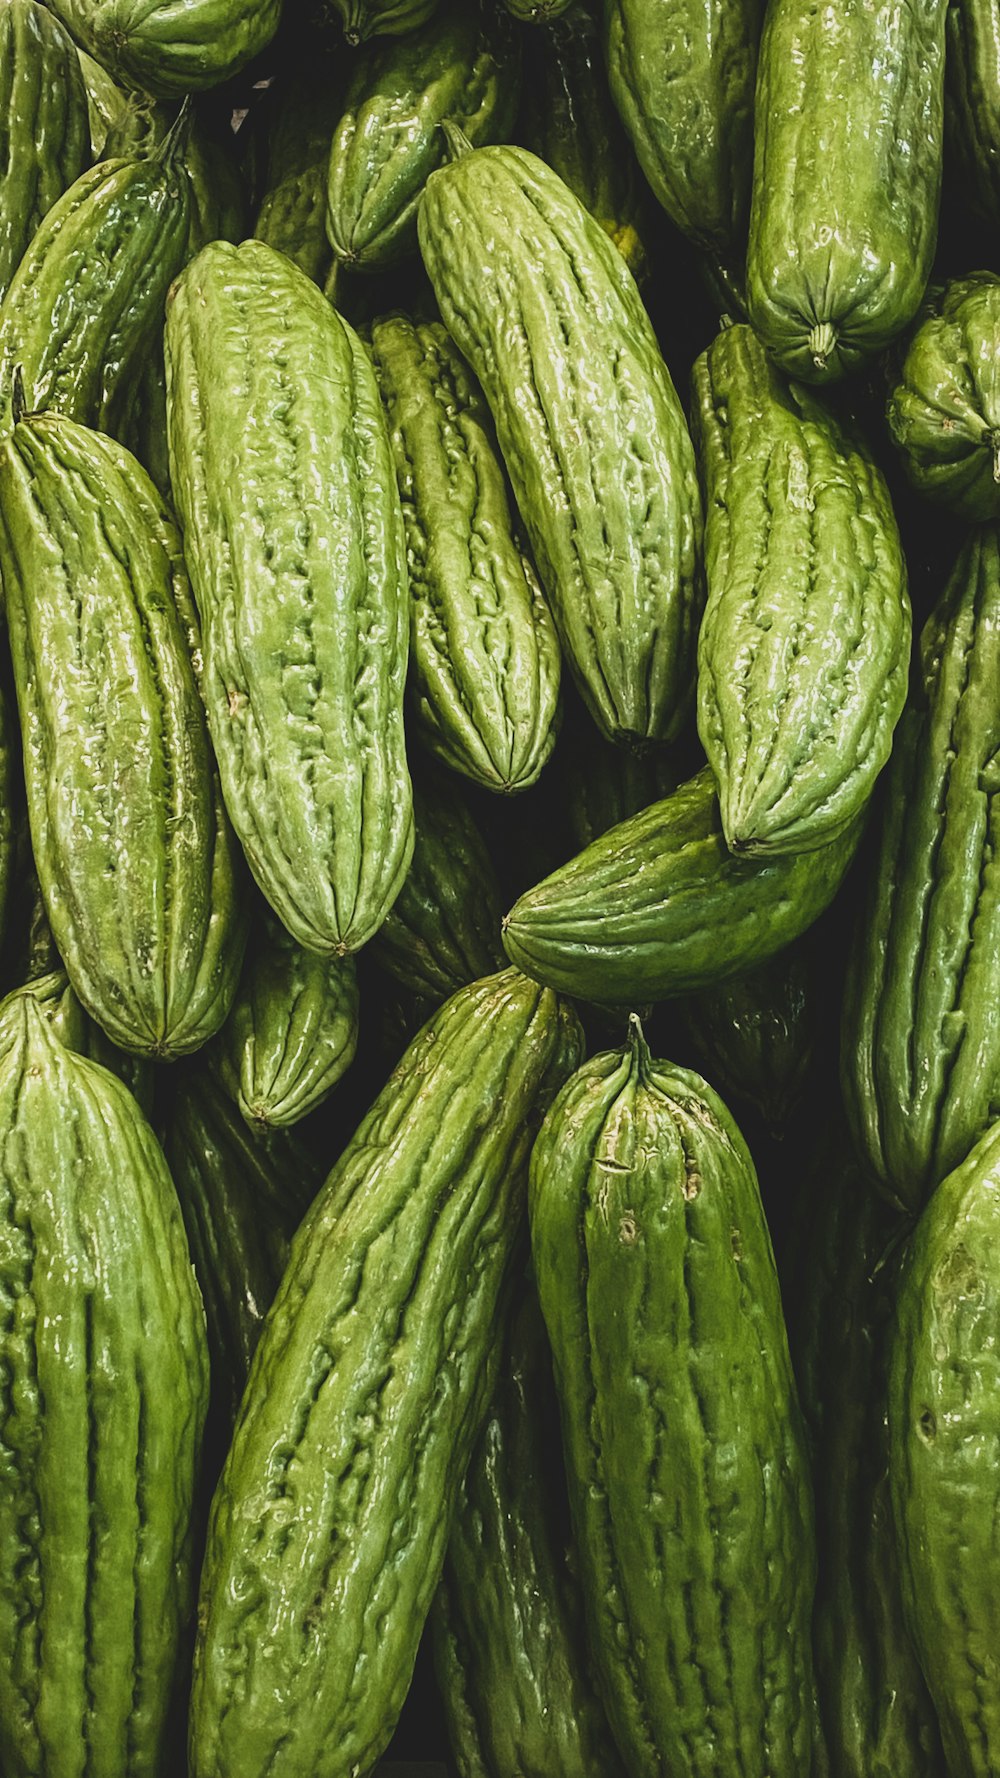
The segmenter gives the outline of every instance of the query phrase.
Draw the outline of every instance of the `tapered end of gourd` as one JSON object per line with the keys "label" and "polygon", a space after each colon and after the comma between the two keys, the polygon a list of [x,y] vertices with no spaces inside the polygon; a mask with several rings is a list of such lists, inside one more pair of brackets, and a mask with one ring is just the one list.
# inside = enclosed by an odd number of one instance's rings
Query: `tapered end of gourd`
{"label": "tapered end of gourd", "polygon": [[992,459],[992,470],[994,483],[1000,485],[1000,428],[993,431],[987,436]]}
{"label": "tapered end of gourd", "polygon": [[639,1013],[634,1011],[629,1014],[628,1027],[628,1046],[630,1050],[633,1070],[640,1081],[644,1081],[648,1075],[651,1064],[651,1054],[643,1032],[642,1021]]}
{"label": "tapered end of gourd", "polygon": [[441,126],[447,143],[450,160],[456,161],[473,152],[473,144],[460,126],[449,119],[443,119]]}
{"label": "tapered end of gourd", "polygon": [[813,363],[817,370],[822,371],[826,369],[836,347],[837,341],[837,332],[830,322],[824,322],[815,326],[811,331],[808,338],[808,347]]}

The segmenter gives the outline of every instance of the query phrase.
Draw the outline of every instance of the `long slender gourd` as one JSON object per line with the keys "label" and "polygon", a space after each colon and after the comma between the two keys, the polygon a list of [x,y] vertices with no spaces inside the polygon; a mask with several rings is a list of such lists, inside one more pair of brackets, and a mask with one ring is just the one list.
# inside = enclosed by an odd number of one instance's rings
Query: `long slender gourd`
{"label": "long slender gourd", "polygon": [[463,153],[428,179],[418,218],[422,254],[446,325],[485,391],[514,490],[569,664],[592,714],[609,737],[668,738],[679,730],[687,708],[697,617],[702,514],[693,454],[684,415],[633,279],[604,231],[557,175],[525,149],[488,147]]}
{"label": "long slender gourd", "polygon": [[155,0],[139,5],[136,0],[57,0],[54,9],[78,43],[125,86],[167,98],[200,91],[228,80],[267,45],[277,29],[281,10],[280,0]]}
{"label": "long slender gourd", "polygon": [[613,1731],[631,1778],[759,1778],[809,1771],[813,1730],[810,1631],[815,1565],[811,1480],[771,1247],[750,1152],[720,1099],[698,1075],[651,1058],[634,1016],[626,1049],[599,1053],[571,1078],[546,1117],[532,1155],[529,1201],[533,1260],[554,1362],[576,1552],[594,1662]]}
{"label": "long slender gourd", "polygon": [[412,848],[412,802],[403,735],[403,704],[408,642],[407,581],[402,513],[374,371],[358,338],[299,267],[259,240],[213,244],[196,257],[173,287],[167,316],[168,434],[172,483],[203,632],[203,693],[227,807],[260,888],[297,943],[321,954],[346,954],[366,943],[384,919],[404,879]]}
{"label": "long slender gourd", "polygon": [[913,335],[888,405],[888,423],[909,480],[920,494],[971,522],[1000,519],[1000,278],[990,272],[979,272],[949,283]]}
{"label": "long slender gourd", "polygon": [[35,0],[2,0],[0,7],[0,116],[4,121],[3,143],[0,147],[0,301],[30,242],[53,204],[90,163],[90,129],[87,96],[75,45],[53,14]]}

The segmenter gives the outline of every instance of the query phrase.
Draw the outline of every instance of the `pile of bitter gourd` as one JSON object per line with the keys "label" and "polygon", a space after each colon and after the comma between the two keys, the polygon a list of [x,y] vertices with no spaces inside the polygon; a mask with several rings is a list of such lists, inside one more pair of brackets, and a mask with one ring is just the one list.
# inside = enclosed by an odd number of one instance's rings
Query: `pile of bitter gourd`
{"label": "pile of bitter gourd", "polygon": [[0,1717],[3,1778],[657,1778],[996,1778],[1000,1763],[1000,0],[285,0],[0,0]]}

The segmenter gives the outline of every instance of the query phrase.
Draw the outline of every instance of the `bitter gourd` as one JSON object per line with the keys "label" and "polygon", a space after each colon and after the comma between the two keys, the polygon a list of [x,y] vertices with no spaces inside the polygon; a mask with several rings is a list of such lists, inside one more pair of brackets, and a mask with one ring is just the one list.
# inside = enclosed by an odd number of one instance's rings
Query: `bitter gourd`
{"label": "bitter gourd", "polygon": [[953,189],[961,194],[993,228],[1000,219],[1000,0],[955,0],[948,6],[945,90],[945,172],[953,174]]}
{"label": "bitter gourd", "polygon": [[153,1067],[145,1058],[127,1054],[112,1044],[103,1031],[86,1013],[70,985],[66,971],[57,964],[43,975],[32,975],[0,1003],[0,1029],[6,1026],[15,1031],[20,1017],[20,1001],[26,994],[32,997],[64,1046],[101,1065],[123,1082],[146,1117],[152,1117],[154,1104]]}
{"label": "bitter gourd", "polygon": [[889,426],[909,479],[921,495],[944,505],[966,520],[983,521],[1000,517],[1000,277],[982,271],[950,283],[910,341],[900,376],[887,405]]}
{"label": "bitter gourd", "polygon": [[632,1778],[756,1778],[809,1771],[812,1736],[810,1625],[815,1569],[811,1483],[774,1262],[752,1160],[721,1099],[695,1074],[652,1059],[634,1017],[627,1047],[595,1056],[567,1083],[545,1120],[532,1154],[529,1204],[532,1250],[542,1308],[552,1346],[576,1550],[594,1660],[615,1737]]}
{"label": "bitter gourd", "polygon": [[372,324],[371,347],[386,409],[407,536],[411,605],[410,675],[417,725],[430,750],[467,777],[495,791],[515,792],[535,782],[554,745],[562,660],[554,624],[531,561],[518,539],[509,491],[489,412],[475,379],[440,323],[417,323],[392,315]]}
{"label": "bitter gourd", "polygon": [[0,7],[0,116],[5,121],[0,149],[0,300],[45,214],[90,163],[90,129],[87,96],[75,45],[53,14],[34,0],[2,0]]}
{"label": "bitter gourd", "polygon": [[197,631],[176,525],[136,460],[113,441],[56,414],[24,416],[0,446],[0,556],[21,729],[32,841],[49,922],[75,991],[86,1009],[121,1048],[168,1059],[198,1047],[222,1024],[236,988],[246,937],[239,853],[222,805],[187,637]]}
{"label": "bitter gourd", "polygon": [[558,176],[527,150],[494,146],[463,153],[428,179],[418,218],[422,255],[446,325],[482,385],[567,658],[590,710],[609,737],[671,738],[686,715],[697,616],[701,513],[693,453],[684,416],[633,278],[603,230]]}
{"label": "bitter gourd", "polygon": [[388,1741],[406,1693],[424,1621],[441,1572],[457,1491],[488,1404],[494,1317],[502,1280],[517,1234],[535,1104],[565,1037],[556,997],[508,970],[464,989],[445,1004],[411,1045],[328,1179],[293,1242],[291,1259],[261,1335],[234,1438],[213,1506],[203,1580],[191,1719],[191,1765],[198,1778],[297,1778],[320,1770],[329,1778],[369,1771]]}
{"label": "bitter gourd", "polygon": [[428,21],[437,9],[440,0],[327,0],[342,27],[344,36],[350,45],[356,46],[372,36],[405,34],[417,29]]}
{"label": "bitter gourd", "polygon": [[802,1095],[818,1051],[825,1004],[820,988],[811,931],[762,964],[687,1000],[683,1009],[688,1035],[707,1074],[720,1091],[752,1108],[772,1133],[780,1135]]}
{"label": "bitter gourd", "polygon": [[412,802],[404,749],[403,706],[408,637],[407,583],[402,515],[374,371],[358,338],[299,267],[260,240],[209,244],[174,283],[167,315],[168,433],[172,482],[203,631],[203,692],[227,807],[259,886],[294,938],[307,949],[327,954],[355,951],[377,931],[402,884],[412,851]]}
{"label": "bitter gourd", "polygon": [[719,789],[723,828],[730,849],[757,853],[799,851],[827,842],[859,813],[887,759],[906,695],[911,626],[904,557],[887,487],[871,454],[802,386],[784,382],[749,326],[726,328],[694,365],[695,441],[705,484],[707,601],[698,644],[698,730]]}
{"label": "bitter gourd", "polygon": [[254,236],[291,257],[312,280],[322,288],[333,259],[326,231],[326,192],[330,145],[341,114],[344,95],[342,85],[326,67],[316,79],[299,70],[279,81],[274,108],[267,117],[265,144],[265,180],[253,230]]}
{"label": "bitter gourd", "polygon": [[281,9],[280,0],[144,0],[57,0],[54,9],[78,43],[124,85],[162,97],[172,97],[203,90],[227,80],[266,47],[278,27]]}

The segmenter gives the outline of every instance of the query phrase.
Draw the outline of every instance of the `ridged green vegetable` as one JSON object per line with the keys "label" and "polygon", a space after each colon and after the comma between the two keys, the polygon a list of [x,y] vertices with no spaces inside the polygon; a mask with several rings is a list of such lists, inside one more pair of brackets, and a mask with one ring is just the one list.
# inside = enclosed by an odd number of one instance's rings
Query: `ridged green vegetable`
{"label": "ridged green vegetable", "polygon": [[114,80],[104,67],[85,51],[77,47],[76,51],[86,92],[91,140],[91,158],[95,161],[101,158],[109,136],[120,124],[129,104],[129,96]]}
{"label": "ridged green vegetable", "polygon": [[526,972],[574,996],[610,1005],[643,1004],[709,987],[771,957],[809,927],[831,901],[851,861],[861,835],[861,819],[816,852],[752,859],[735,857],[725,845],[711,771],[707,767],[668,797],[607,831],[571,861],[520,898],[504,921],[503,943],[510,959]]}
{"label": "ridged green vegetable", "polygon": [[562,662],[555,627],[530,558],[523,546],[488,408],[475,380],[441,323],[416,323],[400,315],[380,319],[371,328],[371,347],[387,415],[405,524],[411,599],[410,672],[417,727],[430,750],[463,775],[493,791],[514,792],[535,782],[554,745]]}
{"label": "ridged green vegetable", "polygon": [[589,720],[576,722],[571,717],[561,732],[558,753],[553,766],[554,794],[559,796],[566,813],[574,849],[581,850],[616,825],[675,791],[682,776],[676,751],[668,747],[652,746],[638,750],[609,743]]}
{"label": "ridged green vegetable", "polygon": [[182,129],[176,130],[154,153],[104,161],[82,174],[48,212],[21,261],[0,307],[0,433],[10,431],[15,368],[21,367],[29,407],[48,407],[83,424],[114,430],[117,403],[126,396],[160,325],[168,286],[183,262],[191,208],[190,187],[181,159]]}
{"label": "ridged green vegetable", "polygon": [[204,1319],[175,1194],[159,1145],[126,1089],[107,1072],[62,1047],[31,997],[24,997],[13,1041],[0,1050],[0,1317],[4,1329],[0,1392],[5,1454],[0,1477],[0,1757],[8,1778],[78,1778],[82,1772],[153,1778],[161,1771],[175,1666],[192,1599],[191,1511],[208,1382]]}
{"label": "ridged green vegetable", "polygon": [[753,155],[753,106],[757,50],[764,0],[603,0],[606,53],[610,90],[643,171],[656,197],[682,231],[726,266],[742,271]]}
{"label": "ridged green vegetable", "polygon": [[809,1231],[794,1272],[798,1313],[789,1310],[790,1344],[811,1446],[816,1501],[818,1576],[813,1632],[817,1697],[830,1778],[928,1778],[944,1770],[935,1716],[904,1622],[888,1475],[887,1344],[891,1335],[897,1267],[892,1252],[898,1224],[858,1171],[840,1122],[831,1127],[821,1120],[817,1142],[806,1158],[804,1192]]}
{"label": "ridged green vegetable", "polygon": [[951,282],[910,341],[902,369],[887,406],[890,432],[900,450],[906,474],[919,493],[970,521],[1000,519],[1000,278],[990,272],[979,272]]}
{"label": "ridged green vegetable", "polygon": [[889,1396],[890,1478],[906,1617],[939,1718],[950,1778],[991,1778],[1000,1767],[1000,1694],[995,1679],[1000,1633],[1000,1595],[995,1584],[1000,1475],[993,1457],[999,1433],[1000,1351],[996,1336],[1000,1305],[1000,1125],[995,1124],[934,1193],[917,1226],[898,1294],[891,1348]]}
{"label": "ridged green vegetable", "polygon": [[1000,219],[1000,0],[954,0],[948,7],[945,94],[945,169],[953,190],[970,203],[993,228]]}
{"label": "ridged green vegetable", "polygon": [[857,926],[843,1010],[841,1068],[845,1100],[859,1154],[873,1177],[896,1203],[913,1211],[960,1161],[1000,1108],[1000,890],[993,863],[1000,836],[1000,542],[992,526],[969,533],[943,596],[922,632],[920,669],[911,704],[903,719],[886,783],[877,850]]}
{"label": "ridged green vegetable", "polygon": [[786,946],[771,959],[686,1001],[684,1008],[685,1024],[702,1066],[719,1091],[751,1107],[773,1133],[780,1134],[800,1099],[817,1055],[828,1009],[818,978],[817,961],[808,936]]}
{"label": "ridged green vegetable", "polygon": [[747,268],[749,318],[767,348],[788,373],[808,381],[831,381],[878,353],[912,318],[923,296],[935,250],[941,177],[946,0],[841,0],[833,6],[811,0],[776,0],[768,9],[761,43],[756,98],[754,175]]}
{"label": "ridged green vegetable", "polygon": [[132,0],[57,0],[53,8],[79,44],[124,85],[165,98],[200,91],[226,81],[266,47],[276,31],[281,11],[280,0],[151,0],[143,6]]}
{"label": "ridged green vegetable", "polygon": [[227,807],[260,888],[296,941],[319,954],[345,954],[363,945],[381,925],[405,877],[412,849],[412,807],[402,731],[408,635],[407,583],[402,514],[374,372],[359,340],[298,266],[259,240],[237,247],[218,242],[205,248],[173,286],[166,327],[171,478],[203,630],[203,692]]}
{"label": "ridged green vegetable", "polygon": [[426,26],[410,35],[374,42],[359,53],[330,147],[327,180],[327,235],[337,260],[352,268],[371,270],[391,264],[417,251],[417,206],[428,175],[447,160],[447,144],[440,125],[446,119],[459,126],[473,144],[505,140],[513,127],[518,97],[519,57],[513,31],[466,0],[447,0]]}
{"label": "ridged green vegetable", "polygon": [[414,788],[415,844],[410,870],[392,910],[373,941],[372,954],[386,972],[415,993],[437,1002],[477,979],[495,972],[504,963],[500,934],[502,907],[499,885],[486,845],[468,808],[450,784],[440,779],[422,782]]}
{"label": "ridged green vegetable", "polygon": [[90,163],[90,129],[87,96],[75,46],[53,14],[34,0],[0,0],[0,115],[3,119],[3,136],[0,145],[0,300],[47,211]]}
{"label": "ridged green vegetable", "polygon": [[[420,1633],[439,1578],[458,1489],[486,1409],[497,1299],[518,1228],[535,1104],[564,1037],[556,998],[509,970],[467,988],[447,1002],[410,1047],[334,1169],[293,1242],[291,1259],[258,1345],[241,1414],[213,1506],[203,1578],[191,1721],[191,1764],[198,1778],[297,1778],[311,1772],[339,1778],[370,1770],[392,1734],[411,1676]],[[253,1657],[266,1644],[267,1663]]]}
{"label": "ridged green vegetable", "polygon": [[421,248],[445,323],[482,385],[566,655],[590,711],[608,736],[672,737],[687,711],[697,618],[701,515],[693,451],[680,405],[631,274],[603,230],[556,175],[526,149],[489,146],[465,154],[429,177],[419,215]]}
{"label": "ridged green vegetable", "polygon": [[23,833],[23,815],[17,812],[21,800],[15,736],[16,713],[11,706],[12,701],[7,686],[9,673],[5,670],[0,679],[0,937],[6,939],[8,910],[11,904],[15,869],[18,853],[18,828]]}
{"label": "ridged green vegetable", "polygon": [[348,44],[356,46],[372,36],[405,34],[417,29],[428,21],[437,9],[440,0],[327,0],[328,6],[341,25]]}
{"label": "ridged green vegetable", "polygon": [[0,1027],[9,1022],[15,1031],[21,1014],[21,1000],[30,994],[52,1027],[60,1043],[105,1068],[125,1084],[146,1118],[152,1117],[154,1101],[152,1066],[145,1058],[127,1054],[112,1044],[103,1031],[86,1013],[70,985],[68,976],[60,965],[42,975],[29,977],[23,985],[9,993],[0,1005]]}
{"label": "ridged green vegetable", "polygon": [[810,1626],[815,1568],[811,1484],[772,1253],[752,1160],[723,1103],[698,1075],[652,1059],[634,1017],[628,1046],[593,1057],[566,1085],[544,1122],[531,1159],[531,1241],[540,1299],[552,1346],[576,1551],[593,1654],[611,1725],[631,1778],[758,1778],[809,1771],[812,1738]]}
{"label": "ridged green vegetable", "polygon": [[287,1126],[298,1122],[325,1099],[350,1066],[356,1051],[358,1032],[358,989],[353,958],[321,957],[302,949],[268,910],[261,909],[243,975],[220,1041],[223,1077],[250,1125]]}
{"label": "ridged green vegetable", "polygon": [[264,186],[254,225],[254,236],[288,255],[321,288],[333,262],[326,231],[326,184],[331,141],[343,110],[343,86],[325,66],[317,79],[300,70],[279,81],[273,110],[267,115]]}
{"label": "ridged green vegetable", "polygon": [[707,601],[698,645],[698,731],[718,784],[724,834],[731,849],[759,854],[808,850],[831,839],[861,811],[886,760],[906,695],[911,629],[905,563],[887,486],[861,438],[842,429],[809,391],[776,373],[749,326],[725,328],[694,366],[695,440],[705,487]]}
{"label": "ridged green vegetable", "polygon": [[582,1603],[568,1531],[566,1490],[547,1337],[533,1283],[526,1279],[505,1326],[495,1395],[459,1495],[442,1578],[431,1612],[435,1666],[452,1748],[462,1778],[620,1778],[622,1767],[595,1690],[583,1631]]}
{"label": "ridged green vegetable", "polygon": [[189,647],[197,631],[176,525],[135,459],[111,440],[54,414],[25,416],[0,446],[0,558],[21,727],[32,842],[50,925],[76,993],[87,1010],[121,1048],[168,1059],[199,1047],[222,1024],[236,988],[247,936],[238,849],[224,812]]}

